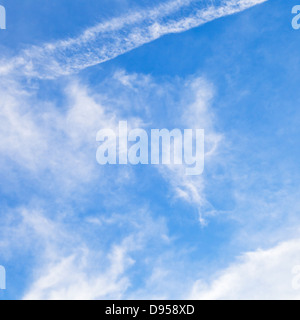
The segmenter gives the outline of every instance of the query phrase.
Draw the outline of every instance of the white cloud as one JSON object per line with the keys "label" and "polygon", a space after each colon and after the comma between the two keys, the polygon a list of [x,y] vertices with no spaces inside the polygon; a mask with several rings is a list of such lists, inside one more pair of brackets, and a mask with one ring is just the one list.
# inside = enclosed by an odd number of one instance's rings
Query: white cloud
{"label": "white cloud", "polygon": [[283,299],[300,299],[300,292],[296,286],[299,282],[298,268],[300,261],[300,240],[297,239],[284,242],[273,248],[268,250],[259,250],[244,254],[235,264],[213,276],[213,280],[209,282],[200,280],[195,284],[189,297],[191,299],[225,300],[230,299],[257,299],[261,300],[272,299],[278,300]]}
{"label": "white cloud", "polygon": [[[49,184],[65,191],[80,187],[80,185],[94,181],[101,172],[95,161],[95,153],[96,147],[95,142],[96,132],[102,127],[116,127],[116,115],[114,110],[110,110],[110,106],[105,106],[82,85],[74,81],[67,85],[64,95],[66,101],[62,109],[53,102],[45,102],[37,98],[35,89],[28,88],[27,92],[21,89],[19,85],[12,82],[9,87],[3,83],[0,87],[1,97],[0,106],[2,111],[0,117],[0,151],[2,168],[10,168],[14,165],[17,170],[24,170],[33,177],[46,179]],[[7,176],[6,184],[11,177]],[[48,183],[43,183],[44,187]]]}
{"label": "white cloud", "polygon": [[[150,243],[165,242],[164,236],[166,232],[163,220],[155,221],[147,211],[141,211],[138,215],[129,212],[126,217],[116,215],[105,221],[100,225],[96,224],[97,240],[97,247],[93,246],[86,241],[86,237],[78,228],[76,234],[66,228],[66,223],[62,222],[52,221],[40,213],[23,215],[23,229],[25,225],[29,232],[33,232],[32,237],[38,236],[43,243],[42,247],[36,252],[38,264],[33,270],[32,284],[28,287],[23,297],[26,300],[75,300],[84,299],[88,300],[105,299],[124,299],[133,281],[130,270],[136,263],[134,256],[140,257],[137,253],[141,252],[141,259],[146,259],[148,255],[145,250]],[[100,238],[104,238],[121,223],[128,230],[120,242],[115,235],[115,239],[107,248]],[[51,231],[51,226],[55,226],[55,237]],[[90,225],[90,234],[96,232]],[[44,232],[49,227],[49,231]]]}
{"label": "white cloud", "polygon": [[[123,273],[135,262],[127,255],[133,248],[129,237],[125,239],[118,245],[113,245],[108,253],[103,253],[100,248],[96,251],[92,250],[86,245],[79,232],[76,235],[67,230],[63,221],[60,223],[57,217],[55,221],[48,218],[41,212],[36,212],[25,210],[21,210],[21,217],[22,221],[20,224],[23,232],[18,231],[15,237],[19,240],[27,239],[30,233],[31,247],[37,255],[36,260],[39,264],[34,268],[35,272],[32,285],[28,289],[23,299],[41,299],[45,300],[58,299],[96,299],[113,297],[120,297],[123,292],[128,288],[129,281]],[[36,237],[39,242],[38,249],[34,243]],[[97,268],[93,268],[94,263],[97,263]],[[26,250],[23,244],[22,249]]]}
{"label": "white cloud", "polygon": [[[213,85],[203,78],[195,76],[187,79],[177,79],[173,81],[163,82],[148,75],[138,74],[129,74],[122,70],[115,73],[113,78],[120,82],[120,88],[114,83],[113,88],[119,92],[125,91],[126,95],[122,95],[120,110],[123,108],[126,113],[129,108],[133,112],[143,113],[143,123],[138,124],[142,127],[154,129],[155,128],[161,129],[166,128],[173,129],[177,128],[184,129],[205,129],[205,164],[207,165],[219,155],[219,146],[224,140],[224,136],[215,129],[216,119],[212,105],[215,93]],[[155,167],[169,185],[173,198],[183,200],[196,207],[199,213],[199,220],[202,225],[206,225],[206,209],[211,207],[205,196],[205,180],[204,175],[196,176],[186,176],[186,166],[170,165],[160,165]],[[205,167],[205,171],[209,168]]]}
{"label": "white cloud", "polygon": [[[199,77],[188,80],[183,84],[181,84],[184,89],[181,98],[180,110],[184,110],[179,118],[179,123],[181,127],[194,129],[205,129],[205,164],[209,163],[218,153],[218,147],[223,138],[223,136],[215,130],[215,118],[213,110],[211,106],[214,95],[214,88],[204,79]],[[180,198],[197,207],[199,214],[199,221],[203,227],[207,223],[205,219],[205,208],[208,204],[205,195],[205,179],[203,175],[197,176],[187,176],[184,167],[172,166],[162,167],[161,166],[160,171],[173,188],[176,197]],[[207,169],[205,166],[205,172]]]}
{"label": "white cloud", "polygon": [[43,266],[41,270],[36,272],[41,275],[33,284],[23,298],[25,300],[77,300],[116,299],[120,299],[129,287],[130,282],[125,273],[126,269],[135,262],[128,256],[125,245],[114,247],[109,255],[109,264],[107,268],[103,270],[103,261],[101,265],[101,260],[97,262],[97,268],[92,268],[91,265],[94,260],[90,257],[96,254],[86,249],[76,249],[77,252],[69,256],[65,257],[56,258],[55,262],[51,262]]}
{"label": "white cloud", "polygon": [[[157,82],[149,76],[117,72],[112,81],[119,80],[118,97],[112,96],[110,90],[115,93],[116,87],[112,88],[109,79],[106,85],[110,88],[104,101],[85,86],[76,82],[69,84],[66,90],[67,103],[60,109],[53,103],[40,103],[36,97],[19,89],[18,86],[11,86],[9,90],[1,87],[3,99],[0,103],[3,111],[0,117],[0,151],[2,160],[15,161],[18,167],[43,175],[46,170],[50,169],[50,178],[43,185],[56,180],[54,184],[58,193],[61,180],[75,182],[76,192],[72,195],[77,198],[77,185],[81,185],[83,181],[92,182],[95,167],[89,165],[95,156],[95,132],[102,127],[117,126],[119,113],[127,112],[130,103],[138,107],[140,101],[144,101],[147,106],[145,121],[142,125],[160,127],[170,121],[172,125],[195,128],[202,128],[206,129],[207,147],[207,160],[211,161],[218,155],[220,143],[223,137],[215,129],[216,121],[212,107],[214,94],[214,88],[202,78],[195,78],[163,83]],[[75,234],[65,229],[70,217],[67,213],[61,214],[59,206],[53,205],[50,209],[38,211],[28,208],[20,211],[21,220],[7,212],[7,223],[2,224],[2,232],[0,240],[1,251],[7,259],[15,247],[22,247],[23,252],[33,248],[38,259],[32,269],[35,275],[31,286],[26,291],[24,299],[94,299],[138,297],[161,298],[178,298],[176,290],[178,286],[177,277],[186,279],[180,290],[184,292],[190,283],[183,271],[177,272],[171,265],[176,259],[171,256],[160,262],[159,258],[166,255],[167,250],[158,256],[144,256],[154,238],[159,238],[162,243],[173,244],[159,221],[154,222],[143,218],[142,222],[135,216],[131,216],[126,213],[104,216],[101,212],[96,215],[86,217],[87,225],[82,226],[90,232],[92,228],[103,228],[104,235],[112,232],[109,228],[128,223],[139,226],[137,231],[129,232],[109,247],[102,247],[100,242],[90,244],[88,238],[77,225]],[[234,299],[299,298],[299,292],[293,289],[293,278],[297,280],[292,272],[295,266],[299,265],[299,240],[294,240],[282,244],[270,250],[261,250],[245,254],[237,263],[213,276],[211,282],[197,281],[189,297],[197,299]],[[201,177],[187,177],[183,169],[168,168],[161,171],[165,180],[169,183],[175,197],[181,198],[199,209],[200,223],[205,224],[205,216],[202,209],[207,205],[205,194],[205,179]],[[140,263],[144,259],[150,261],[146,272],[142,275],[148,280],[140,288],[136,284],[133,291],[130,270],[136,263]],[[172,119],[161,119],[150,106],[162,103],[166,98],[171,110],[162,110],[173,115]],[[104,197],[109,201],[117,201],[115,195],[107,192]],[[114,182],[117,186],[124,184],[123,177],[116,176]],[[143,256],[136,259],[135,253],[143,250]],[[38,102],[32,111],[31,101]],[[132,125],[141,125],[133,119]],[[64,159],[64,163],[60,165],[60,159]],[[102,174],[101,181],[107,176]],[[135,98],[131,99],[132,91]],[[184,261],[188,262],[187,254]],[[77,161],[74,167],[74,157]]]}
{"label": "white cloud", "polygon": [[[65,92],[68,103],[61,110],[53,103],[44,103],[12,82],[10,87],[1,84],[0,147],[2,171],[12,161],[22,168],[43,179],[51,171],[43,185],[53,184],[56,192],[61,189],[77,190],[84,183],[91,183],[96,177],[95,149],[95,133],[102,127],[116,127],[121,113],[130,110],[137,110],[140,100],[146,103],[142,107],[148,117],[143,122],[138,118],[131,118],[132,126],[147,126],[154,124],[156,118],[151,107],[156,99],[145,101],[147,94],[157,91],[160,97],[185,86],[185,93],[181,97],[182,105],[178,109],[186,111],[178,115],[178,125],[205,129],[207,145],[206,161],[213,159],[218,153],[218,147],[223,137],[215,129],[215,121],[211,106],[214,94],[212,86],[200,77],[181,82],[181,87],[173,83],[158,84],[148,76],[118,72],[114,76],[128,92],[123,94],[119,91],[120,97],[106,97],[107,105],[86,87],[77,82],[70,83]],[[146,247],[150,237],[160,237],[167,242],[171,241],[164,230],[160,229],[160,222],[143,221],[141,232],[132,232],[116,245],[95,252],[82,235],[75,239],[57,222],[50,220],[49,215],[59,216],[60,212],[43,213],[25,208],[20,214],[22,219],[17,223],[11,216],[2,233],[0,247],[4,249],[20,240],[23,249],[35,242],[40,248],[41,258],[34,269],[36,273],[32,284],[26,292],[24,299],[92,299],[125,298],[132,282],[128,271],[135,262],[132,253]],[[129,17],[118,18],[87,30],[77,38],[32,48],[0,67],[0,74],[21,72],[26,75],[47,78],[70,73],[108,60],[170,32],[181,32],[217,18],[240,11],[264,1],[243,0],[239,1],[226,1],[224,6],[204,8],[190,7],[190,15],[179,20],[175,18],[177,11],[184,6],[192,5],[199,1],[173,1],[150,12],[146,11],[133,14]],[[199,280],[192,289],[191,298],[201,299],[268,298],[300,298],[299,293],[292,286],[294,266],[299,265],[299,239],[282,244],[270,250],[261,250],[245,254],[239,262],[216,275],[209,284]],[[200,223],[206,224],[203,208],[207,205],[205,194],[205,179],[201,177],[187,177],[183,168],[168,167],[160,171],[170,185],[175,197],[183,199],[198,208]],[[173,270],[167,266],[161,267],[154,261],[150,267],[152,275],[147,284],[156,293],[148,297],[170,297],[167,287],[175,292],[176,287],[163,282]],[[104,219],[100,212],[98,217],[88,217],[85,221],[98,227],[125,223],[130,217],[116,214]],[[101,45],[102,41],[109,34],[112,46]],[[115,185],[121,184],[127,173],[122,176],[114,177]],[[135,101],[130,98],[129,90],[139,94]],[[139,298],[138,290],[130,295]],[[137,223],[136,217],[132,217],[132,224]],[[97,270],[91,270],[94,265],[100,266]],[[106,175],[101,173],[101,184]],[[145,290],[140,290],[145,298]],[[132,109],[131,103],[137,107]]]}
{"label": "white cloud", "polygon": [[[119,80],[120,85],[113,80],[101,84],[102,90],[106,90],[106,96],[97,95],[81,83],[73,81],[67,85],[64,94],[65,104],[59,107],[51,101],[46,103],[36,97],[34,89],[23,90],[13,81],[9,87],[4,84],[0,87],[2,98],[0,104],[3,111],[0,117],[0,150],[2,167],[8,167],[15,163],[18,169],[27,170],[31,174],[42,176],[56,189],[72,190],[83,184],[92,182],[99,178],[99,173],[104,178],[104,171],[96,164],[95,157],[96,144],[95,140],[96,132],[102,128],[109,128],[116,129],[125,112],[130,127],[140,127],[149,126],[162,128],[168,124],[162,122],[156,110],[162,99],[167,101],[167,108],[177,110],[176,124],[182,128],[205,129],[206,138],[206,162],[215,154],[221,137],[213,128],[214,117],[210,107],[213,96],[213,90],[211,85],[201,78],[195,78],[185,81],[176,81],[172,83],[157,83],[149,76],[134,74],[127,74],[123,71],[117,71],[113,78]],[[176,196],[200,207],[205,201],[203,194],[204,183],[202,177],[186,177],[184,168],[171,167],[161,168],[161,172],[174,189]],[[179,96],[180,104],[171,97],[174,91]],[[142,121],[133,114],[144,113]],[[120,93],[115,97],[115,89]],[[123,170],[125,177],[128,173]]]}
{"label": "white cloud", "polygon": [[[149,220],[149,215],[145,215],[146,221],[131,220],[133,224],[140,224],[136,231],[125,237],[119,244],[115,244],[105,251],[92,249],[87,246],[83,238],[72,239],[63,226],[49,220],[37,212],[32,215],[23,212],[22,216],[26,226],[39,235],[40,242],[43,238],[45,246],[40,257],[42,262],[35,268],[33,282],[24,295],[24,299],[93,299],[156,299],[171,299],[175,298],[203,300],[230,299],[300,299],[299,282],[300,276],[299,267],[300,240],[296,239],[284,242],[271,249],[254,251],[246,253],[228,268],[211,275],[206,274],[205,280],[197,280],[188,294],[188,289],[191,285],[191,269],[187,268],[187,256],[179,250],[173,251],[156,252],[154,257],[145,251],[156,237],[160,237],[164,241],[165,230],[161,228],[162,224],[158,221]],[[141,258],[149,266],[143,272],[144,282],[132,286],[133,279],[130,269],[135,267],[135,263],[141,263]],[[122,216],[116,216],[102,223],[114,226],[122,221]],[[54,238],[50,235],[53,226],[58,233]],[[141,252],[141,257],[134,258],[136,252]],[[130,219],[127,214],[123,221]],[[45,228],[50,232],[44,232]],[[172,240],[168,238],[167,243]]]}
{"label": "white cloud", "polygon": [[[205,2],[198,0],[174,0],[167,3],[160,4],[152,9],[147,9],[143,11],[135,12],[125,16],[113,19],[105,23],[101,23],[84,31],[83,34],[76,38],[46,44],[41,47],[36,46],[23,51],[20,55],[8,61],[3,61],[0,65],[0,75],[6,75],[10,73],[23,74],[31,77],[46,78],[54,78],[58,76],[70,74],[83,69],[112,59],[118,56],[170,33],[177,33],[185,31],[224,16],[240,12],[255,5],[265,2],[266,0],[223,0],[220,5],[215,5],[214,2]],[[179,12],[185,12],[185,16],[178,17]]]}

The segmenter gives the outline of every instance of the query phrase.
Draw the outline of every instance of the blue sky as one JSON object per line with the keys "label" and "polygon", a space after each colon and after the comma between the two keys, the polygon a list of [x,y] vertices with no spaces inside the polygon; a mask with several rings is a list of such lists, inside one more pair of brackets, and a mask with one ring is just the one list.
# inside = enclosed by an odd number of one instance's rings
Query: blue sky
{"label": "blue sky", "polygon": [[[223,1],[171,0],[167,1],[101,0],[46,0],[40,1],[0,0],[7,10],[7,30],[0,30],[0,226],[0,262],[7,270],[7,291],[0,291],[0,299],[255,299],[299,299],[300,293],[295,286],[295,267],[300,265],[299,166],[299,78],[297,53],[300,45],[300,32],[291,28],[291,9],[298,1]],[[132,127],[155,128],[200,128],[206,131],[205,173],[199,177],[186,177],[179,168],[159,166],[99,166],[96,161],[96,132],[103,128],[117,126],[118,121],[126,119]]]}

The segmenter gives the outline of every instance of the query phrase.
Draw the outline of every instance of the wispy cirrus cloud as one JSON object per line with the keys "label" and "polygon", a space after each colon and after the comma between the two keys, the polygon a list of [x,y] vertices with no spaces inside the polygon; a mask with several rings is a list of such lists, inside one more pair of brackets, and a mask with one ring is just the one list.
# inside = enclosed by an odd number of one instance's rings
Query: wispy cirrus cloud
{"label": "wispy cirrus cloud", "polygon": [[[63,218],[58,215],[52,218],[45,212],[31,208],[19,208],[10,213],[10,221],[2,220],[5,233],[7,228],[12,236],[6,242],[0,243],[1,251],[6,253],[30,250],[34,254],[36,265],[32,267],[35,275],[31,276],[32,282],[25,291],[23,299],[35,300],[40,299],[50,300],[105,299],[124,299],[133,283],[134,273],[132,269],[136,263],[141,263],[144,259],[149,261],[150,271],[154,263],[151,257],[152,253],[145,254],[145,248],[149,248],[149,244],[158,243],[165,248],[169,243],[167,235],[168,231],[162,218],[154,219],[150,213],[143,209],[138,212],[127,212],[126,216],[120,215],[111,215],[99,223],[101,217],[92,219],[86,218],[81,221],[82,228],[70,221],[70,217]],[[112,235],[112,230],[119,229],[122,222],[122,227],[126,226],[126,231],[120,238],[115,237],[107,246],[105,238]],[[96,245],[90,245],[94,240]]]}
{"label": "wispy cirrus cloud", "polygon": [[[175,270],[166,268],[167,264],[162,257],[172,250],[174,243],[169,239],[166,228],[162,228],[164,218],[155,218],[153,212],[132,214],[136,209],[136,197],[140,196],[138,206],[147,204],[149,195],[138,194],[137,185],[133,182],[136,194],[132,195],[127,189],[136,177],[132,168],[112,169],[97,166],[95,156],[96,149],[95,138],[97,130],[107,127],[115,128],[124,115],[131,126],[140,125],[146,128],[200,126],[206,129],[209,142],[208,150],[212,150],[218,142],[212,121],[212,112],[209,101],[213,98],[213,90],[206,80],[197,77],[167,81],[159,80],[143,74],[129,74],[124,71],[118,71],[98,85],[97,91],[74,79],[63,88],[64,103],[58,106],[55,102],[37,98],[35,88],[22,89],[19,84],[0,86],[3,99],[0,103],[3,111],[0,117],[0,135],[1,175],[5,176],[0,186],[2,191],[11,188],[15,191],[21,189],[20,180],[30,185],[30,189],[16,194],[15,198],[16,204],[23,193],[27,194],[26,204],[20,205],[21,209],[3,208],[1,218],[2,230],[0,244],[3,256],[9,257],[15,247],[21,246],[24,254],[35,251],[36,260],[30,269],[34,271],[33,283],[24,294],[25,299],[60,299],[64,297],[70,299],[85,298],[89,299],[136,296],[139,290],[145,292],[143,286],[136,285],[131,289],[136,277],[130,273],[133,261],[147,270],[142,277],[151,279],[147,283],[152,292],[147,295],[159,297],[170,297],[169,288],[160,288],[161,276],[167,273],[168,279],[174,279]],[[187,179],[184,170],[159,167],[158,176],[162,174],[171,195],[201,209],[205,197],[203,191],[205,184],[204,178]],[[149,248],[154,241],[158,241],[162,252],[156,248],[153,253]],[[12,167],[18,176],[5,175]],[[90,273],[89,267],[97,264],[99,269]],[[160,113],[174,114],[172,118],[163,118]],[[116,274],[109,270],[124,265]],[[156,172],[156,168],[147,167],[147,173]],[[143,122],[134,115],[144,113]],[[139,249],[150,252],[145,258],[144,251],[138,256]],[[91,258],[99,253],[100,257],[96,262]],[[120,237],[115,234],[120,225]],[[114,237],[109,241],[100,241],[108,237]],[[135,227],[128,231],[127,224]],[[92,229],[95,233],[91,242]],[[140,100],[145,104],[141,109]],[[73,200],[79,205],[74,207]]]}
{"label": "wispy cirrus cloud", "polygon": [[192,0],[177,0],[161,4],[151,9],[143,10],[136,12],[101,23],[84,31],[80,36],[70,39],[62,40],[52,43],[48,43],[41,46],[35,46],[23,51],[20,55],[1,64],[0,67],[0,75],[5,75],[11,73],[15,73],[31,77],[46,78],[54,78],[58,76],[71,74],[83,69],[112,59],[118,56],[170,33],[179,33],[201,25],[219,18],[239,12],[268,0],[230,0],[214,1]]}
{"label": "wispy cirrus cloud", "polygon": [[[2,85],[1,90],[3,112],[0,117],[1,129],[0,152],[3,160],[11,161],[18,169],[23,168],[30,171],[30,178],[40,176],[43,180],[38,187],[47,191],[51,183],[54,196],[62,197],[63,202],[71,206],[74,199],[82,206],[81,210],[87,215],[87,224],[82,220],[73,226],[73,232],[68,232],[67,227],[71,218],[83,214],[76,211],[65,212],[60,203],[47,204],[49,194],[39,201],[47,208],[41,213],[31,210],[30,205],[23,211],[20,222],[21,234],[18,229],[15,234],[21,236],[20,243],[36,239],[40,246],[37,255],[42,257],[32,269],[35,274],[33,284],[25,290],[24,299],[76,299],[123,298],[128,296],[128,291],[133,281],[129,270],[136,262],[141,264],[146,260],[154,262],[148,266],[149,273],[143,272],[143,279],[149,277],[148,287],[155,287],[155,297],[175,297],[176,291],[160,287],[163,280],[168,279],[167,275],[173,272],[170,267],[171,257],[162,268],[154,259],[158,253],[133,257],[141,247],[147,253],[155,237],[168,242],[165,230],[158,229],[162,222],[128,215],[127,211],[117,216],[103,214],[100,200],[117,203],[123,194],[115,194],[122,186],[126,189],[127,179],[119,176],[119,171],[112,176],[95,167],[94,141],[96,130],[107,126],[115,127],[122,114],[131,117],[145,113],[144,121],[158,127],[169,124],[173,127],[175,122],[173,117],[168,124],[168,117],[159,117],[153,107],[164,97],[172,96],[176,92],[187,90],[181,97],[185,105],[167,102],[173,109],[163,111],[172,114],[174,105],[185,113],[178,113],[178,126],[201,127],[206,129],[206,138],[209,146],[207,158],[215,155],[221,136],[214,130],[213,115],[209,107],[213,94],[212,88],[205,80],[198,78],[181,80],[181,84],[167,83],[163,86],[147,76],[119,72],[112,77],[123,85],[122,89],[110,83],[108,87],[111,92],[105,98],[105,103],[96,99],[96,95],[83,84],[74,82],[68,84],[65,93],[67,104],[60,108],[54,103],[50,106],[34,97],[17,85],[9,89]],[[79,37],[25,50],[17,57],[0,66],[0,74],[23,75],[30,77],[49,78],[71,74],[87,67],[104,62],[166,34],[184,31],[220,17],[238,12],[265,1],[172,1],[150,10],[138,12],[100,24],[87,30]],[[203,177],[187,178],[183,171],[169,167],[161,171],[174,196],[198,207],[200,223],[205,223],[205,213],[201,210],[207,204],[204,193],[205,181]],[[119,239],[113,239],[107,247],[99,238],[119,233],[106,226],[122,224],[122,230],[127,229],[125,221],[131,220],[138,228]],[[93,193],[96,213],[89,215],[89,209],[85,201]],[[96,241],[90,241],[91,225],[98,227]],[[11,235],[8,230],[0,236],[3,244],[10,239]],[[136,283],[131,297],[140,297]],[[147,106],[142,110],[135,109],[141,100]],[[78,189],[85,183],[90,185],[81,194]],[[67,198],[61,191],[67,189],[73,192]],[[61,217],[61,224],[53,221],[52,216]],[[82,224],[89,231],[88,235],[81,230]],[[105,189],[99,198],[100,183]],[[96,253],[100,255],[99,261],[92,260]],[[94,180],[98,181],[98,187],[93,189]],[[98,266],[98,270],[91,272],[92,266]],[[156,90],[161,95],[154,99]],[[137,95],[138,103],[131,98]],[[77,239],[72,239],[75,233],[79,235]],[[114,189],[114,194],[110,193],[108,188]],[[129,197],[127,204],[135,200]],[[152,99],[146,100],[147,93]],[[10,183],[7,177],[6,186]],[[38,107],[34,111],[32,105]],[[183,277],[184,272],[177,278]]]}

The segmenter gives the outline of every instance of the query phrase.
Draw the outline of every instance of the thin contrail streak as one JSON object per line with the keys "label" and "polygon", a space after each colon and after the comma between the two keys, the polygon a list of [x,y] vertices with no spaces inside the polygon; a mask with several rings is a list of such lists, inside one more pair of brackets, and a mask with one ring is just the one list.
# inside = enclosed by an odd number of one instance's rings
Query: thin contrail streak
{"label": "thin contrail streak", "polygon": [[179,33],[201,25],[219,18],[239,12],[268,0],[217,0],[213,1],[193,0],[174,0],[157,6],[153,9],[143,10],[99,24],[86,30],[78,37],[46,44],[40,47],[34,46],[29,49],[22,51],[20,55],[7,61],[0,63],[0,75],[17,74],[31,77],[44,78],[53,78],[64,75],[68,75],[88,67],[105,62],[145,44],[171,33]]}

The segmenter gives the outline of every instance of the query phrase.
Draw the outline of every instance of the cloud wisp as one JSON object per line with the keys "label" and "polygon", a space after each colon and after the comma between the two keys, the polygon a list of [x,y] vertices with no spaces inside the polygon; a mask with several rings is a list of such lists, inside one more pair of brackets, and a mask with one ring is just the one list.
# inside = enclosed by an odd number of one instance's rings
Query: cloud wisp
{"label": "cloud wisp", "polygon": [[84,31],[80,36],[69,39],[32,47],[23,51],[20,55],[8,61],[3,61],[0,65],[0,75],[5,75],[13,73],[19,74],[31,77],[44,78],[53,78],[74,73],[91,66],[105,62],[145,44],[171,33],[180,33],[225,16],[240,12],[258,4],[265,2],[267,0],[233,0],[211,1],[207,2],[198,0],[177,0],[161,4],[152,9],[143,10],[136,12],[101,23]]}
{"label": "cloud wisp", "polygon": [[[46,102],[38,97],[34,88],[21,88],[20,83],[1,84],[0,89],[3,98],[0,104],[2,108],[0,137],[1,173],[4,178],[0,185],[2,193],[12,190],[17,194],[16,203],[21,203],[16,210],[3,208],[0,221],[3,231],[0,236],[0,247],[4,257],[10,257],[13,248],[18,247],[25,254],[34,249],[36,260],[30,264],[30,272],[34,271],[33,282],[24,292],[24,299],[88,299],[137,297],[136,292],[147,292],[136,281],[131,262],[136,261],[135,270],[147,268],[143,273],[145,279],[150,278],[147,285],[152,291],[146,295],[167,298],[173,290],[158,286],[165,273],[165,257],[172,254],[174,243],[168,235],[167,227],[159,228],[169,220],[168,213],[160,219],[155,218],[155,208],[148,208],[148,196],[142,192],[132,195],[130,190],[138,190],[139,177],[136,170],[130,167],[121,169],[96,166],[96,146],[94,142],[97,130],[107,127],[115,128],[117,121],[124,116],[129,120],[130,127],[159,128],[169,127],[173,122],[177,127],[205,128],[209,151],[217,148],[219,135],[213,126],[213,113],[210,102],[213,97],[213,89],[205,79],[199,78],[179,79],[169,82],[157,80],[147,75],[129,74],[124,71],[119,71],[98,85],[97,90],[88,87],[81,81],[71,80],[61,93],[63,97],[63,105],[51,100]],[[204,178],[187,179],[183,169],[158,166],[158,180],[170,187],[168,192],[174,200],[180,199],[201,211],[205,198],[203,191],[205,184]],[[27,182],[31,187],[26,192],[26,204],[23,203],[23,186]],[[138,205],[146,208],[136,213],[136,196],[140,196]],[[144,174],[155,175],[157,168],[149,168]],[[168,268],[169,279],[175,279],[173,268]],[[171,118],[163,118],[161,113],[174,114]],[[100,266],[96,271],[91,272],[89,266]],[[145,112],[143,120],[135,115]],[[140,100],[147,106],[141,111]],[[96,253],[100,255],[97,261],[92,260]],[[157,246],[150,250],[154,241],[158,241]],[[19,175],[6,175],[9,170]],[[133,226],[129,231],[124,221]],[[114,274],[110,270],[122,266]],[[166,109],[158,106],[169,105]],[[115,231],[120,224],[120,232]],[[146,250],[150,254],[145,257]]]}
{"label": "cloud wisp", "polygon": [[213,281],[208,284],[206,281],[197,281],[193,287],[192,291],[189,298],[193,299],[208,300],[216,300],[257,299],[261,300],[272,299],[284,299],[299,300],[299,269],[299,239],[284,242],[268,250],[259,250],[247,253],[242,256],[237,263],[235,263],[215,276]]}

